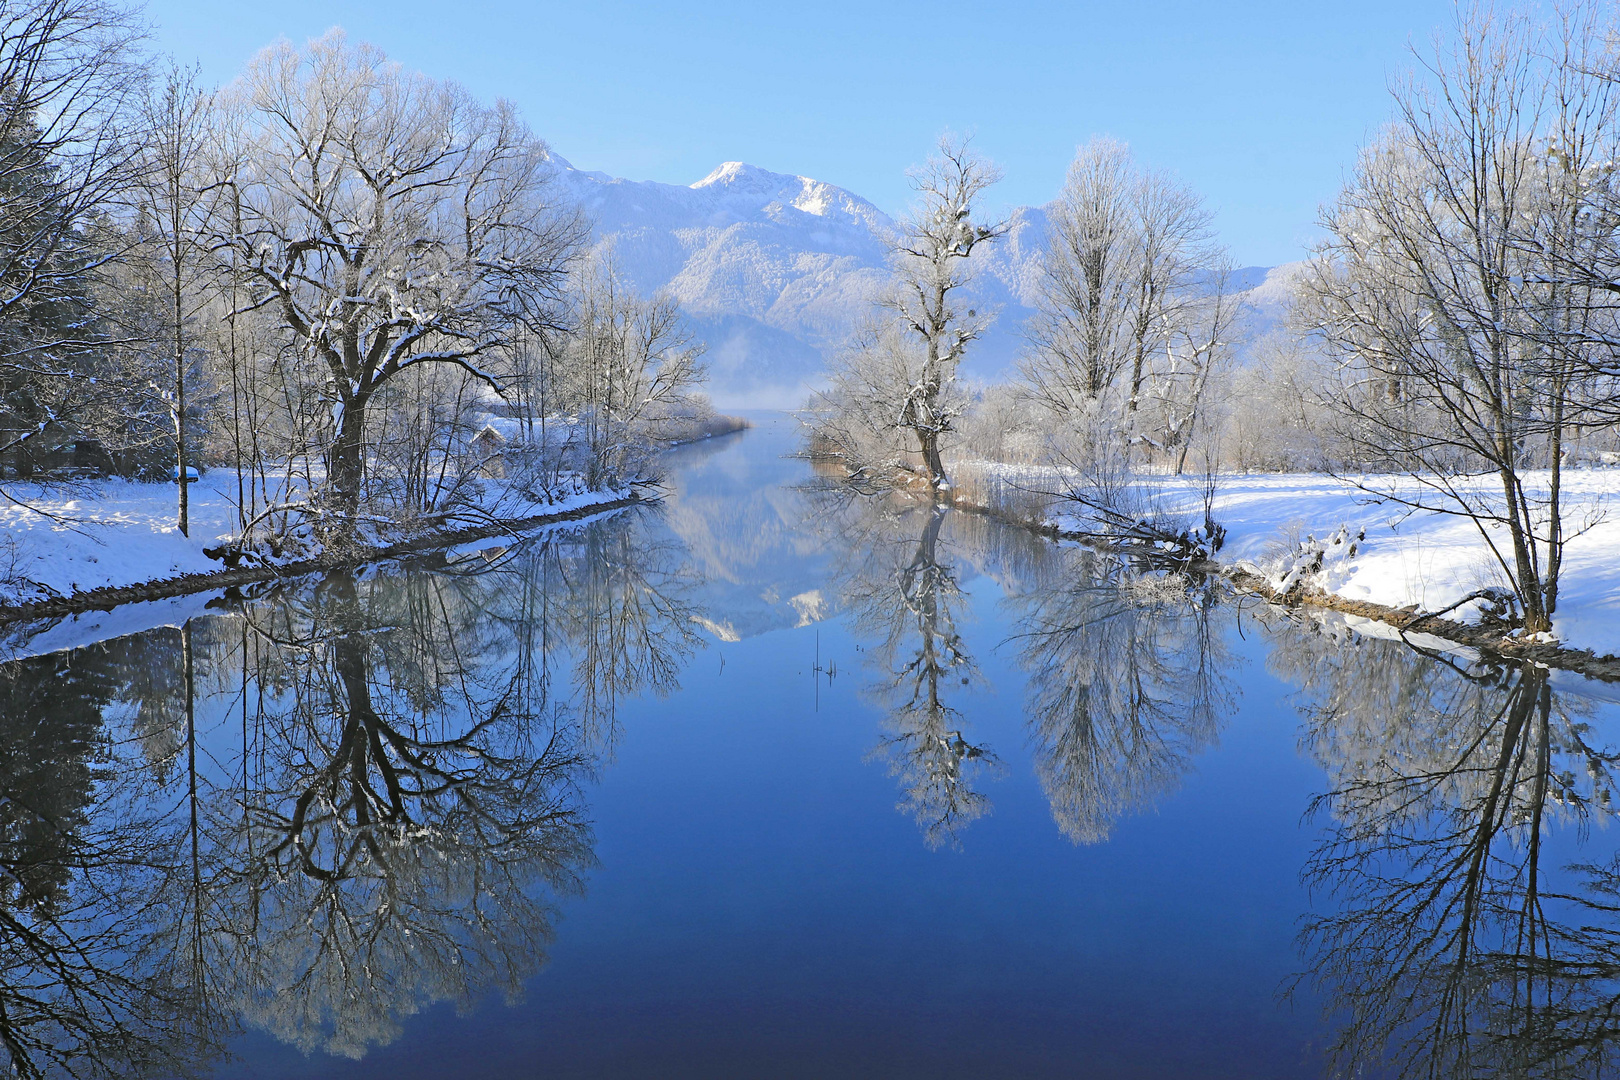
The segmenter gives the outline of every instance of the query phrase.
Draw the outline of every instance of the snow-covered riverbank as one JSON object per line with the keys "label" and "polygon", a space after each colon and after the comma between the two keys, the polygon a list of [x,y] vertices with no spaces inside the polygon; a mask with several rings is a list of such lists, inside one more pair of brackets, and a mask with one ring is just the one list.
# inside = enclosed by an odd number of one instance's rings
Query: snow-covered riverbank
{"label": "snow-covered riverbank", "polygon": [[[224,570],[223,563],[204,554],[204,548],[217,547],[238,529],[234,474],[216,470],[190,486],[190,536],[182,535],[176,525],[175,490],[173,483],[138,483],[115,478],[81,482],[68,489],[9,483],[5,491],[13,500],[0,507],[0,604],[13,604],[81,593],[100,588],[129,586]],[[497,519],[514,521],[545,514],[562,513],[627,497],[629,489],[571,493],[550,502],[537,502],[505,494],[484,509]]]}
{"label": "snow-covered riverbank", "polygon": [[[1215,518],[1229,530],[1219,560],[1273,575],[1285,570],[1291,544],[1310,537],[1326,542],[1344,525],[1352,537],[1364,534],[1353,557],[1327,558],[1315,584],[1327,592],[1396,608],[1414,605],[1421,612],[1441,611],[1481,588],[1506,585],[1506,578],[1478,525],[1471,518],[1409,509],[1394,502],[1380,501],[1333,478],[1307,475],[1229,477],[1223,483],[1215,499]],[[1620,656],[1620,470],[1571,471],[1563,476],[1566,528],[1572,536],[1565,548],[1554,634],[1565,646]],[[1478,615],[1471,604],[1447,617],[1467,622]],[[1505,531],[1492,529],[1493,538],[1504,553],[1510,552]]]}
{"label": "snow-covered riverbank", "polygon": [[[1300,542],[1313,538],[1331,549],[1313,586],[1349,599],[1428,612],[1443,610],[1478,589],[1507,584],[1477,523],[1466,517],[1410,509],[1392,501],[1381,501],[1343,480],[1314,473],[1221,476],[1214,501],[1213,518],[1227,529],[1226,543],[1216,556],[1219,562],[1252,570],[1280,583],[1297,559]],[[1564,518],[1568,534],[1554,633],[1564,646],[1620,656],[1620,469],[1581,469],[1564,473]],[[1059,486],[1049,470],[966,461],[958,466],[981,491],[991,477],[999,485],[1049,491]],[[1155,499],[1161,512],[1195,522],[1202,519],[1202,498],[1197,477],[1158,481]],[[1068,530],[1078,524],[1059,503],[1049,516],[1054,526]],[[1470,604],[1446,616],[1466,623],[1478,617],[1477,605]],[[1332,550],[1331,540],[1341,530],[1356,543],[1353,557],[1347,543]],[[1486,477],[1474,481],[1481,494],[1489,494],[1493,479]],[[1368,487],[1388,485],[1389,477],[1365,478]],[[1506,534],[1497,543],[1507,552]]]}

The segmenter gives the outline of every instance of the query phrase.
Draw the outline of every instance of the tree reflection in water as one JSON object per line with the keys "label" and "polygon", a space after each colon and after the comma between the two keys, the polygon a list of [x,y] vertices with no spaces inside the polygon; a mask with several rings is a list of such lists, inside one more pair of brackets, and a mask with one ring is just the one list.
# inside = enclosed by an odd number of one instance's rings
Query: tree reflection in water
{"label": "tree reflection in water", "polygon": [[843,552],[840,593],[853,618],[855,633],[871,642],[868,665],[880,673],[867,695],[885,712],[885,735],[874,755],[887,761],[902,790],[900,809],[916,818],[930,847],[956,845],[962,828],[990,811],[990,800],[974,786],[983,773],[999,764],[990,748],[969,740],[963,715],[949,703],[949,696],[971,686],[979,674],[956,626],[965,597],[941,543],[941,533],[952,512],[933,503],[859,497],[835,488],[812,501],[819,521]]}
{"label": "tree reflection in water", "polygon": [[[623,518],[507,552],[284,586],[192,623],[0,667],[0,1075],[175,1076],[202,1071],[240,1026],[257,1026],[294,1045],[357,1056],[397,1035],[405,1018],[431,1004],[514,994],[544,962],[559,897],[579,889],[594,857],[583,786],[616,744],[618,705],[630,694],[671,692],[698,642],[683,562]],[[1392,1069],[1402,1075],[1588,1077],[1612,1068],[1620,1013],[1620,857],[1581,856],[1574,841],[1613,815],[1617,743],[1535,666],[1470,667],[1387,641],[1349,642],[1286,622],[1273,629],[1272,669],[1302,686],[1306,748],[1326,770],[1328,790],[1315,806],[1326,833],[1306,872],[1322,903],[1303,938],[1340,1030],[1333,1063],[1346,1074]],[[963,695],[982,679],[962,635],[966,575],[982,571],[1007,585],[1019,661],[1029,670],[1028,725],[1038,775],[1060,828],[1077,843],[1105,840],[1122,816],[1165,796],[1216,738],[1235,700],[1216,596],[927,503],[818,499],[818,515],[841,555],[841,590],[877,678],[869,692],[887,716],[881,748],[930,844],[952,844],[990,805],[980,786],[994,756],[963,713]]]}
{"label": "tree reflection in water", "polygon": [[0,1072],[9,1076],[185,1076],[208,1057],[213,1041],[185,959],[171,948],[183,839],[125,746],[110,738],[102,713],[118,708],[125,663],[152,655],[114,641],[93,648],[0,664]]}
{"label": "tree reflection in water", "polygon": [[697,642],[679,565],[621,518],[490,558],[466,557],[428,572],[344,574],[235,603],[232,613],[70,654],[0,666],[0,1008],[0,1041],[18,1075],[177,1075],[217,1054],[236,1023],[259,1027],[296,1046],[355,1056],[398,1035],[403,1018],[436,1001],[468,1006],[491,993],[513,995],[544,962],[558,896],[579,890],[594,855],[582,786],[614,740],[616,702],[644,690],[668,692]]}
{"label": "tree reflection in water", "polygon": [[881,678],[868,692],[885,712],[887,736],[880,749],[901,781],[903,809],[917,818],[931,847],[957,843],[962,828],[990,810],[990,799],[975,786],[982,769],[1000,764],[988,747],[966,735],[971,725],[948,698],[982,679],[957,627],[966,603],[956,567],[978,569],[1003,583],[1017,628],[1013,641],[1029,677],[1028,719],[1037,772],[1059,827],[1077,844],[1106,841],[1117,818],[1171,791],[1199,753],[1211,745],[1235,704],[1216,591],[1182,578],[1140,573],[1114,559],[1082,549],[1053,547],[1046,539],[978,516],[895,498],[858,497],[838,487],[817,492],[814,517],[843,554],[841,592]]}
{"label": "tree reflection in water", "polygon": [[1349,649],[1329,635],[1287,630],[1272,653],[1272,668],[1303,686],[1307,746],[1327,771],[1330,789],[1315,804],[1327,830],[1306,871],[1307,882],[1335,905],[1307,922],[1303,938],[1320,988],[1342,1025],[1333,1049],[1333,1066],[1346,1076],[1384,1067],[1406,1077],[1583,1077],[1604,1075],[1614,1066],[1620,1011],[1620,861],[1566,866],[1577,840],[1613,817],[1614,770],[1620,744],[1590,724],[1591,706],[1553,691],[1546,669],[1529,664],[1476,667],[1426,657],[1398,642],[1369,640]]}
{"label": "tree reflection in water", "polygon": [[545,894],[578,890],[592,844],[578,783],[591,762],[578,728],[538,701],[505,641],[477,630],[478,607],[459,594],[457,579],[432,574],[362,582],[341,574],[322,582],[306,603],[276,605],[262,622],[251,612],[251,747],[240,764],[248,780],[245,796],[211,804],[208,892],[218,930],[211,938],[233,1007],[286,1042],[352,1056],[398,1035],[400,1018],[438,1000],[470,1004],[493,989],[513,996],[542,962],[553,919]]}
{"label": "tree reflection in water", "polygon": [[1138,574],[1115,559],[1081,548],[1065,548],[1046,569],[1046,581],[1015,599],[1022,629],[1016,641],[1029,676],[1028,715],[1037,772],[1058,826],[1075,843],[1091,844],[1106,841],[1120,816],[1146,808],[1178,785],[1197,757],[1213,744],[1236,702],[1227,670],[1232,664],[1216,614],[1222,610],[1215,589],[1178,576]]}

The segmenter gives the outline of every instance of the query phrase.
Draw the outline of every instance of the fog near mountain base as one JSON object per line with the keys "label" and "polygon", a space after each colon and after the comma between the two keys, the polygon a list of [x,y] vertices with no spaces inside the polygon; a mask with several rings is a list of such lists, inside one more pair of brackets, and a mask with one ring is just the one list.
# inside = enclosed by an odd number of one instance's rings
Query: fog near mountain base
{"label": "fog near mountain base", "polygon": [[[553,154],[562,186],[590,217],[596,244],[612,246],[619,271],[644,294],[666,288],[683,307],[697,335],[708,344],[709,396],[719,408],[797,408],[822,381],[827,359],[845,345],[866,314],[887,273],[886,238],[895,221],[873,203],[843,188],[808,177],[774,172],[740,162],[726,162],[692,186],[623,179],[579,169]],[[996,321],[968,354],[961,371],[968,380],[991,382],[1009,377],[1025,344],[1022,329],[1031,314],[1048,236],[1046,207],[1020,207],[1011,212],[1008,236],[976,258],[972,298],[981,310],[996,311]],[[1254,311],[1261,332],[1279,319],[1296,263],[1274,268],[1250,267],[1236,271],[1236,283]]]}

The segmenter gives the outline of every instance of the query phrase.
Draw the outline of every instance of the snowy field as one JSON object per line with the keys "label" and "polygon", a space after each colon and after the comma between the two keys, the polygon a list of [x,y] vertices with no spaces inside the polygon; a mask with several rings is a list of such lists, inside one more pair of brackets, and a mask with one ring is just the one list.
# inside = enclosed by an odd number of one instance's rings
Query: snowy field
{"label": "snowy field", "polygon": [[[1328,557],[1315,585],[1343,596],[1398,608],[1413,605],[1424,611],[1440,611],[1480,588],[1507,584],[1477,524],[1465,517],[1411,510],[1392,501],[1381,501],[1345,481],[1316,474],[1223,475],[1215,498],[1214,518],[1229,531],[1218,559],[1267,574],[1279,583],[1303,540],[1329,541],[1342,528],[1350,539],[1365,531],[1353,557]],[[1580,469],[1563,473],[1566,532],[1574,537],[1567,543],[1554,634],[1566,645],[1620,656],[1620,469]],[[1194,478],[1165,478],[1156,496],[1162,511],[1193,523],[1201,519],[1201,498]],[[1057,486],[1050,470],[964,461],[965,471],[1015,486],[1049,491]],[[1499,493],[1495,479],[1481,478],[1472,482],[1481,493]],[[1497,545],[1512,558],[1505,530],[1492,530]],[[1472,604],[1448,616],[1465,622],[1478,609]],[[1058,527],[1075,527],[1058,506],[1053,516]],[[1390,477],[1362,478],[1369,487],[1390,484]]]}
{"label": "snowy field", "polygon": [[[140,483],[114,478],[78,483],[68,490],[21,484],[6,485],[11,500],[0,506],[0,576],[7,580],[7,593],[29,600],[42,592],[66,595],[105,586],[120,586],[221,569],[222,564],[203,555],[203,548],[216,546],[237,528],[234,475],[216,471],[190,485],[190,537],[182,536],[176,525],[176,486],[172,483]],[[43,588],[27,590],[27,581]],[[228,479],[231,498],[223,490]]]}
{"label": "snowy field", "polygon": [[[1428,512],[1414,512],[1392,502],[1380,502],[1340,481],[1312,474],[1225,477],[1216,498],[1214,517],[1229,530],[1220,559],[1274,574],[1292,542],[1312,536],[1324,542],[1343,525],[1352,537],[1365,530],[1355,557],[1329,561],[1318,585],[1341,596],[1396,607],[1415,605],[1422,611],[1439,611],[1481,587],[1506,586],[1506,580],[1478,526],[1469,518]],[[1554,634],[1566,644],[1604,654],[1620,654],[1620,469],[1570,471],[1564,474],[1565,524],[1570,534],[1587,527],[1566,545]],[[1505,530],[1492,531],[1496,545],[1512,559]]]}
{"label": "snowy field", "polygon": [[[1364,532],[1354,557],[1330,558],[1315,584],[1349,598],[1436,612],[1481,587],[1505,584],[1476,525],[1466,518],[1411,510],[1375,499],[1330,476],[1285,474],[1224,476],[1216,496],[1215,517],[1229,531],[1220,559],[1276,576],[1284,572],[1300,540],[1326,541],[1342,528],[1350,538]],[[14,501],[0,507],[0,587],[6,600],[31,599],[220,570],[222,564],[202,554],[236,529],[235,484],[229,473],[214,471],[191,487],[191,538],[183,537],[175,526],[174,486],[109,479],[80,484],[70,491],[9,484]],[[1566,521],[1571,532],[1587,527],[1567,545],[1555,634],[1568,645],[1620,656],[1620,468],[1566,472]],[[549,506],[503,499],[496,512],[508,518],[568,509],[621,496],[623,492],[578,494]],[[1167,479],[1158,495],[1165,511],[1195,519],[1201,510],[1194,481]],[[973,469],[1021,487],[1051,488],[1051,477],[1038,470],[974,462]]]}
{"label": "snowy field", "polygon": [[[203,554],[204,547],[216,547],[238,528],[235,474],[216,469],[191,485],[189,504],[190,537],[182,535],[176,525],[176,489],[173,483],[140,483],[114,478],[83,482],[66,489],[11,483],[5,487],[10,500],[0,506],[0,600],[30,600],[52,595],[64,596],[106,586],[124,586],[223,569],[222,563]],[[628,494],[626,490],[575,494],[551,503],[534,503],[507,493],[486,509],[510,520],[612,500]]]}

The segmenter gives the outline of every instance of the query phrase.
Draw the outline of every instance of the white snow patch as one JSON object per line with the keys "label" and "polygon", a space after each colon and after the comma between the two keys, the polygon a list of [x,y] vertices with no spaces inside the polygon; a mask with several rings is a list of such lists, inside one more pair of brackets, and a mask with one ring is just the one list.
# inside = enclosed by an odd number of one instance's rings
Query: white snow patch
{"label": "white snow patch", "polygon": [[11,576],[25,578],[61,595],[221,569],[221,564],[204,556],[202,548],[215,546],[237,528],[234,473],[230,475],[231,498],[222,491],[228,474],[213,472],[190,486],[189,537],[180,534],[176,519],[177,488],[174,483],[141,483],[115,478],[83,482],[68,491],[27,484],[7,484],[6,491],[13,501],[0,505],[0,558],[10,563]]}
{"label": "white snow patch", "polygon": [[[1466,517],[1411,509],[1391,501],[1381,501],[1353,486],[1353,479],[1382,490],[1394,481],[1390,477],[1338,478],[1317,474],[1222,475],[1213,506],[1213,518],[1228,531],[1218,560],[1281,579],[1303,542],[1334,551],[1333,538],[1357,538],[1355,556],[1325,558],[1315,585],[1348,598],[1436,613],[1482,588],[1507,586],[1507,579],[1474,521]],[[1620,656],[1620,468],[1570,469],[1562,474],[1565,528],[1574,537],[1566,544],[1553,634],[1562,644]],[[1201,477],[1165,477],[1157,480],[1162,509],[1193,524],[1202,519]],[[974,469],[1013,485],[1047,491],[1060,490],[1063,478],[1050,468],[974,462]],[[1463,622],[1478,618],[1480,602],[1471,602],[1446,616]],[[1498,480],[1482,476],[1469,482],[1481,496],[1493,496]],[[1060,528],[1076,527],[1059,501],[1049,517]],[[1545,473],[1526,476],[1531,486],[1545,487],[1549,477]],[[1496,543],[1511,557],[1505,530]]]}
{"label": "white snow patch", "polygon": [[[1223,476],[1215,501],[1214,518],[1228,530],[1221,561],[1265,569],[1280,543],[1296,537],[1327,538],[1342,527],[1366,534],[1354,558],[1339,562],[1318,584],[1337,595],[1398,608],[1414,604],[1421,611],[1439,611],[1481,588],[1506,585],[1506,578],[1476,524],[1469,518],[1426,511],[1414,512],[1393,502],[1379,501],[1341,480],[1319,475]],[[1562,643],[1602,654],[1620,654],[1620,470],[1576,470],[1563,474],[1565,519],[1570,529],[1590,519],[1596,523],[1566,544],[1554,634]],[[1182,512],[1192,513],[1200,506],[1191,481],[1173,501]],[[1476,606],[1472,604],[1451,615],[1466,619]],[[1484,477],[1476,482],[1483,493],[1496,481]],[[1369,487],[1388,483],[1388,478],[1368,478]],[[1507,551],[1505,534],[1496,543]]]}
{"label": "white snow patch", "polygon": [[[1355,558],[1343,562],[1319,584],[1338,595],[1399,608],[1414,604],[1421,611],[1439,611],[1480,588],[1506,585],[1506,578],[1476,524],[1469,518],[1426,511],[1413,512],[1393,502],[1381,502],[1338,479],[1317,475],[1224,476],[1215,500],[1214,517],[1229,530],[1221,561],[1264,567],[1271,549],[1290,535],[1327,537],[1343,526],[1366,533]],[[1589,519],[1596,522],[1566,545],[1554,635],[1567,645],[1620,655],[1620,470],[1577,470],[1563,474],[1565,519],[1570,528]],[[1188,513],[1198,506],[1191,484],[1180,501]],[[1496,481],[1484,477],[1476,482],[1484,492]],[[1389,478],[1368,479],[1369,486],[1387,483]],[[1505,534],[1496,543],[1507,551]],[[1469,607],[1456,614],[1466,618]]]}
{"label": "white snow patch", "polygon": [[[36,599],[47,593],[69,595],[102,587],[125,586],[224,569],[222,563],[203,554],[203,547],[216,547],[238,529],[235,473],[216,469],[191,486],[189,502],[190,537],[181,534],[176,523],[176,486],[172,483],[139,483],[116,478],[86,481],[66,490],[16,483],[5,486],[13,501],[0,506],[0,579],[12,579],[9,599]],[[630,489],[574,493],[551,503],[537,502],[514,492],[492,492],[486,502],[488,511],[509,520],[571,510],[627,496]]]}

